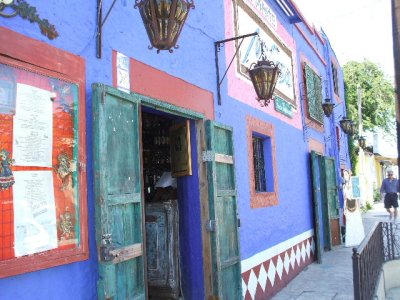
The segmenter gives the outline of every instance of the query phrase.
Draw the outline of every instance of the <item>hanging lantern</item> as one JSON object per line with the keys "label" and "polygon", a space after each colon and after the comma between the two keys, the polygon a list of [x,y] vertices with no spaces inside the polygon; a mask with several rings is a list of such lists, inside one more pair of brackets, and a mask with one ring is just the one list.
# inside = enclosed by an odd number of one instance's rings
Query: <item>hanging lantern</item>
{"label": "hanging lantern", "polygon": [[357,127],[355,123],[353,122],[351,122],[351,125],[349,134],[351,135],[355,135],[357,132]]}
{"label": "hanging lantern", "polygon": [[364,136],[359,136],[358,139],[359,147],[361,147],[363,149],[367,148],[366,147],[366,137]]}
{"label": "hanging lantern", "polygon": [[194,2],[190,0],[135,0],[135,8],[138,7],[151,44],[150,49],[156,48],[158,53],[162,50],[168,50],[169,52],[173,52],[172,48],[179,48],[176,44],[189,12],[190,8],[194,8]]}
{"label": "hanging lantern", "polygon": [[257,95],[257,100],[260,102],[261,106],[267,106],[272,98],[277,81],[281,73],[279,67],[271,61],[267,60],[261,60],[256,63],[254,63],[250,66],[249,75]]}
{"label": "hanging lantern", "polygon": [[329,98],[326,98],[324,102],[322,104],[322,108],[324,112],[325,116],[329,118],[331,115],[333,111],[335,105],[333,104]]}
{"label": "hanging lantern", "polygon": [[353,123],[350,119],[346,118],[343,118],[340,122],[340,126],[344,133],[352,135],[354,130]]}

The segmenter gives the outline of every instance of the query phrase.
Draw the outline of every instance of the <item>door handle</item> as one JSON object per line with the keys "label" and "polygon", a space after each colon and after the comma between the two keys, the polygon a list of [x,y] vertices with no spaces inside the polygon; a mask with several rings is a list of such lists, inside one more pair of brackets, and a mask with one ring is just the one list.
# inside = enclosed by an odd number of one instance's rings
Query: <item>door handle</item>
{"label": "door handle", "polygon": [[102,236],[101,245],[99,250],[100,254],[100,260],[104,262],[112,261],[115,257],[115,255],[111,253],[115,248],[112,244],[112,235],[110,234],[103,234]]}
{"label": "door handle", "polygon": [[101,245],[100,248],[100,258],[102,262],[108,262],[113,260],[116,256],[114,253],[112,253],[115,248],[111,244],[109,245]]}

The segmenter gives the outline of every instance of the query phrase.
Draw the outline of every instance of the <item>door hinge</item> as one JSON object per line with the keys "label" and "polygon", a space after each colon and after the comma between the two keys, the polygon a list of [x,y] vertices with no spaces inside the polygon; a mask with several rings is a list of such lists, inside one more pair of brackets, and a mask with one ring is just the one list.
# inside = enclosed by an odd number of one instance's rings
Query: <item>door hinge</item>
{"label": "door hinge", "polygon": [[237,218],[237,227],[241,227],[241,219],[239,218]]}
{"label": "door hinge", "polygon": [[216,221],[214,220],[208,220],[208,221],[206,225],[206,230],[210,232],[215,232],[216,230]]}
{"label": "door hinge", "polygon": [[214,152],[210,150],[206,150],[208,151],[203,151],[202,154],[202,161],[205,162],[210,162],[214,161],[214,156],[215,158]]}

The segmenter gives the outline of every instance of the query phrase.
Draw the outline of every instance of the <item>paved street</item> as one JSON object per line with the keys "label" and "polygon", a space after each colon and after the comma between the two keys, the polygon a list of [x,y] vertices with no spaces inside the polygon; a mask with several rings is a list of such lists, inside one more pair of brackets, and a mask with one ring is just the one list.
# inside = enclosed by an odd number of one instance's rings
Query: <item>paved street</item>
{"label": "paved street", "polygon": [[[323,264],[314,263],[310,265],[273,298],[273,300],[353,300],[352,265],[352,247],[347,248],[343,246],[337,246],[332,251],[323,253]],[[366,234],[371,230],[375,222],[388,220],[388,214],[383,207],[383,203],[374,204],[374,208],[363,215],[363,221]]]}

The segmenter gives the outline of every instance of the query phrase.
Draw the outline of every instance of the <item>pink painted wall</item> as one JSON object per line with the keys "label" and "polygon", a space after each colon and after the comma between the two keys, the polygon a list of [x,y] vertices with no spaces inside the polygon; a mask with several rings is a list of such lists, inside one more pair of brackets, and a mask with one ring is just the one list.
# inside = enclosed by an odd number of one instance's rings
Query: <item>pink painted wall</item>
{"label": "pink painted wall", "polygon": [[[293,70],[293,82],[295,93],[297,110],[293,110],[293,117],[290,118],[276,111],[272,102],[266,107],[260,107],[259,103],[257,102],[255,93],[251,81],[239,74],[237,69],[237,65],[233,63],[227,74],[228,90],[228,95],[248,105],[264,112],[291,125],[296,128],[301,129],[302,127],[300,106],[298,85],[299,79],[297,78],[296,47],[295,40],[277,20],[277,28],[275,33],[286,45],[292,52]],[[233,4],[231,0],[224,0],[225,6],[225,34],[226,38],[233,37],[235,36]],[[235,43],[225,43],[226,53],[226,64],[229,64],[235,52]],[[251,7],[256,11],[258,10],[249,3],[250,8]],[[268,25],[268,20],[264,22]]]}

